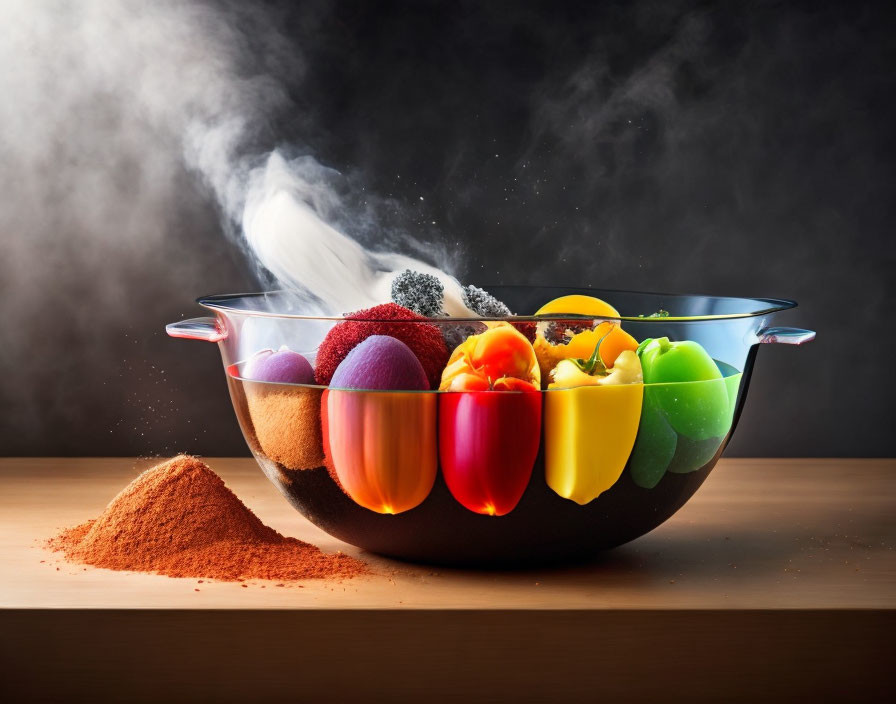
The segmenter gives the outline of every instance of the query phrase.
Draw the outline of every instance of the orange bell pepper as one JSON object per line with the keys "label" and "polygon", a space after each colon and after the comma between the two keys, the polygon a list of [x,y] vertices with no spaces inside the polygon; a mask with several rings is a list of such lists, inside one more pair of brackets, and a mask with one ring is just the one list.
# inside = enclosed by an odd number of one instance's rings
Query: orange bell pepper
{"label": "orange bell pepper", "polygon": [[436,423],[436,394],[431,392],[373,391],[326,389],[322,398],[322,420],[325,454],[343,489],[359,505],[379,513],[395,514],[412,509],[424,501],[433,487],[437,470]]}
{"label": "orange bell pepper", "polygon": [[525,337],[508,323],[495,323],[483,333],[470,336],[454,350],[443,372],[439,389],[445,391],[486,390],[521,390],[525,387],[540,388],[540,370],[532,345]]}

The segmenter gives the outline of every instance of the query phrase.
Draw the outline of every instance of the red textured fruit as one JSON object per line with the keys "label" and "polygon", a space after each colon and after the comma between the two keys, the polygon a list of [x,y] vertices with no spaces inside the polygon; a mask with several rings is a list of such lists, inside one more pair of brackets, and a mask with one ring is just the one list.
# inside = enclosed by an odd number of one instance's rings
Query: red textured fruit
{"label": "red textured fruit", "polygon": [[511,322],[511,325],[527,338],[529,342],[534,343],[536,337],[537,327],[537,323],[533,321],[523,321],[519,322]]}
{"label": "red textured fruit", "polygon": [[431,388],[438,388],[442,371],[450,355],[438,327],[429,323],[411,322],[427,320],[410,310],[393,303],[387,303],[347,315],[345,322],[338,323],[328,333],[319,348],[316,362],[315,377],[318,384],[329,385],[336,368],[354,347],[372,335],[386,335],[402,341],[411,349],[423,367]]}

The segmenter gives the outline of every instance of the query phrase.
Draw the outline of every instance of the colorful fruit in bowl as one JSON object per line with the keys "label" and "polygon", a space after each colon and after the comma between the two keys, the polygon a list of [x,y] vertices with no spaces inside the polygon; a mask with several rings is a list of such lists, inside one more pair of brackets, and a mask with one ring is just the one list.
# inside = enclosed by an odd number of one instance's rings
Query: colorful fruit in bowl
{"label": "colorful fruit in bowl", "polygon": [[329,467],[342,488],[359,505],[379,513],[394,514],[409,510],[419,505],[429,495],[435,480],[437,467],[435,394],[421,392],[430,388],[423,366],[408,346],[393,337],[375,335],[367,338],[348,353],[333,374],[330,388],[324,392],[322,402],[322,421],[325,453]]}
{"label": "colorful fruit in bowl", "polygon": [[439,451],[443,474],[448,488],[457,501],[472,511],[487,515],[505,515],[514,509],[528,486],[540,443],[541,415],[540,373],[533,349],[526,337],[508,324],[496,324],[480,335],[471,336],[454,351],[443,373],[440,389],[449,393],[439,394]]}

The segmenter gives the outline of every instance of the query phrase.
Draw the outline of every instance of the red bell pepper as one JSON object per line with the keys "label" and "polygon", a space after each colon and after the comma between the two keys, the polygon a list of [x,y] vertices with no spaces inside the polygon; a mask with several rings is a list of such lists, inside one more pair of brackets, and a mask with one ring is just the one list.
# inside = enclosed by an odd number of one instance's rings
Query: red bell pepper
{"label": "red bell pepper", "polygon": [[542,406],[539,366],[532,346],[524,336],[508,325],[498,325],[479,335],[471,336],[454,351],[443,374],[439,402],[439,442],[441,469],[447,485],[456,500],[471,511],[488,515],[508,514],[519,502],[529,482],[540,443]]}
{"label": "red bell pepper", "polygon": [[449,392],[440,395],[439,418],[440,463],[447,486],[457,501],[470,510],[487,515],[505,515],[515,508],[529,483],[540,442],[542,400],[540,391],[531,390],[519,392],[472,391],[468,392]]}

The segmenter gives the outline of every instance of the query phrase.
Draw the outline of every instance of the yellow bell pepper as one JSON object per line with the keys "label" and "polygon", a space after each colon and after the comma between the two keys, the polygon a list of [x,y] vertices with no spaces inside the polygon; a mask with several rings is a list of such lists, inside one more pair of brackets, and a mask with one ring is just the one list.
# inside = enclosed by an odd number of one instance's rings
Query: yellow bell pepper
{"label": "yellow bell pepper", "polygon": [[590,374],[582,368],[581,360],[565,359],[560,361],[551,373],[552,382],[548,389],[558,389],[573,388],[585,386],[603,386],[633,384],[643,383],[643,379],[640,361],[636,353],[630,350],[625,350],[616,358],[614,366],[603,374]]}
{"label": "yellow bell pepper", "polygon": [[586,330],[570,335],[566,344],[551,344],[541,334],[535,338],[534,347],[542,377],[546,382],[552,370],[564,359],[588,357],[600,341],[600,358],[606,367],[613,366],[618,356],[625,350],[636,351],[639,343],[616,323],[605,321],[592,330]]}
{"label": "yellow bell pepper", "polygon": [[581,505],[587,504],[615,484],[621,475],[634,445],[640,419],[643,396],[643,380],[640,362],[635,352],[625,349],[616,358],[614,366],[608,370],[598,354],[602,339],[598,340],[590,360],[566,359],[559,362],[551,373],[552,382],[545,396],[544,420],[546,482],[556,493]]}

